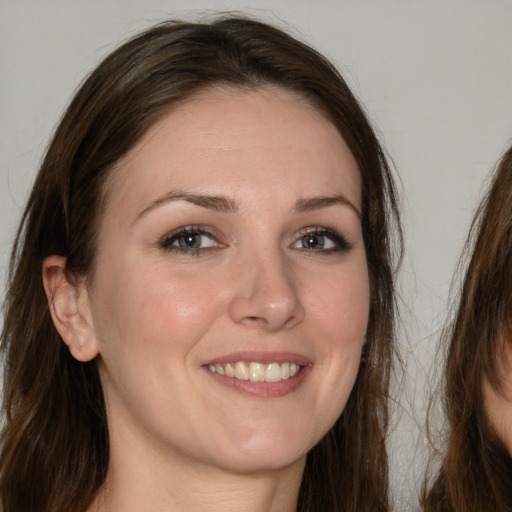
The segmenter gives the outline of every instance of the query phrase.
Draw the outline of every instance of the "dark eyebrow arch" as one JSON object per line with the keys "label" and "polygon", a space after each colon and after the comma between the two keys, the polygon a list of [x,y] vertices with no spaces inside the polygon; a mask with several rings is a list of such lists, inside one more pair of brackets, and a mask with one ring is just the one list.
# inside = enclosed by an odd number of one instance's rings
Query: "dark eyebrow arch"
{"label": "dark eyebrow arch", "polygon": [[180,200],[184,201],[209,209],[221,212],[233,213],[237,211],[237,205],[231,199],[221,196],[213,196],[176,191],[172,191],[157,199],[150,204],[139,213],[136,218],[136,221],[151,211],[169,202]]}
{"label": "dark eyebrow arch", "polygon": [[332,196],[322,196],[300,199],[296,202],[295,209],[296,212],[301,213],[324,208],[336,205],[341,205],[349,207],[358,217],[360,220],[362,216],[361,212],[347,197],[342,194],[336,194]]}

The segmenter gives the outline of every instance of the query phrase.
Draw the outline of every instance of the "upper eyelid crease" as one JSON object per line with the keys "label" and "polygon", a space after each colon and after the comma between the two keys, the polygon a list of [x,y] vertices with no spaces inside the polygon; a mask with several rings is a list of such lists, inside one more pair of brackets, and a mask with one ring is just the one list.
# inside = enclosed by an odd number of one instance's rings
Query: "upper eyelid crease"
{"label": "upper eyelid crease", "polygon": [[186,225],[178,228],[167,233],[160,239],[164,240],[168,240],[189,234],[198,234],[209,238],[214,239],[219,235],[214,234],[211,227],[196,226],[194,225]]}

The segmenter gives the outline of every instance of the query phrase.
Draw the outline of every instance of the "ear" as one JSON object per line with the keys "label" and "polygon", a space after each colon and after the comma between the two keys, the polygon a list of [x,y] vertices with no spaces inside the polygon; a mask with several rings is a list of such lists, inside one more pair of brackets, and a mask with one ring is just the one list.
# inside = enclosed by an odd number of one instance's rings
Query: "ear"
{"label": "ear", "polygon": [[95,358],[99,353],[97,340],[96,340],[90,307],[88,290],[83,280],[71,280],[66,271],[66,257],[53,255],[44,259],[42,267],[43,283],[49,305],[50,311],[54,325],[74,358],[83,362],[89,361]]}

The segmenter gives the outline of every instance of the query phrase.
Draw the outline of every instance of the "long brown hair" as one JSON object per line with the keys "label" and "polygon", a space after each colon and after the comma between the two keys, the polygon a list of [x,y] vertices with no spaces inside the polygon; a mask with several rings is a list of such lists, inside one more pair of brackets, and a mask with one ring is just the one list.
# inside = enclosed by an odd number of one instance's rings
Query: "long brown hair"
{"label": "long brown hair", "polygon": [[512,511],[512,459],[490,422],[485,410],[483,392],[484,382],[489,383],[498,393],[502,393],[503,377],[500,370],[505,344],[512,340],[512,146],[502,157],[487,193],[477,211],[466,243],[465,256],[469,260],[457,302],[456,313],[453,323],[447,328],[444,338],[447,345],[443,397],[448,426],[445,454],[436,478],[430,487],[426,484],[422,499],[423,510],[431,512],[451,511],[462,512],[501,512]]}
{"label": "long brown hair", "polygon": [[301,511],[388,511],[388,467],[385,443],[388,420],[387,398],[394,345],[394,269],[401,255],[402,243],[395,187],[384,153],[361,107],[338,72],[321,54],[272,26],[244,18],[222,17],[211,23],[164,22],[128,41],[104,60],[79,89],[56,130],[37,177],[16,237],[10,268],[2,344],[5,362],[3,411],[5,418],[0,459],[0,492],[5,512],[81,512],[87,509],[106,476],[109,462],[109,442],[100,380],[95,362],[79,363],[71,357],[52,324],[40,276],[42,260],[51,253],[66,256],[69,275],[88,275],[94,267],[96,232],[109,175],[118,160],[132,148],[146,131],[174,105],[206,87],[222,83],[252,90],[270,83],[306,97],[335,124],[357,161],[362,178],[362,221],[371,290],[371,306],[365,359],[345,411],[329,433],[309,454],[297,507]]}

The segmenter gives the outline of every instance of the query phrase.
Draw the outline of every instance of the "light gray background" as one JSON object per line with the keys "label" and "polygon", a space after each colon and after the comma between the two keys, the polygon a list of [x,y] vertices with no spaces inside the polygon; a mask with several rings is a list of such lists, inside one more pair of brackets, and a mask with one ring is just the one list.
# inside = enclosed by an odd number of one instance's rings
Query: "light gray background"
{"label": "light gray background", "polygon": [[333,60],[366,107],[399,171],[403,183],[407,252],[402,275],[403,323],[401,338],[406,371],[400,408],[396,412],[398,422],[391,441],[393,487],[398,510],[414,510],[425,457],[423,423],[425,395],[430,386],[426,374],[441,363],[434,360],[438,331],[446,315],[447,296],[452,273],[486,177],[512,137],[512,0],[386,0],[295,0],[228,1],[224,0],[88,0],[0,0],[0,253],[0,272],[5,275],[10,245],[25,198],[51,132],[78,83],[91,68],[121,41],[152,23],[170,17],[195,18],[194,10],[241,10],[280,24],[289,24],[295,32]]}

